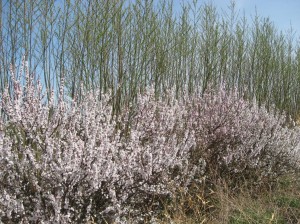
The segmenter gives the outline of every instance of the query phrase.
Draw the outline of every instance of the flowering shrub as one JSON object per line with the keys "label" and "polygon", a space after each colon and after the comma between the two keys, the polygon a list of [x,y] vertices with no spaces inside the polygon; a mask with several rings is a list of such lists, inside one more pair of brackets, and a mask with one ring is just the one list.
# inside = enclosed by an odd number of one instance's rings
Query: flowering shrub
{"label": "flowering shrub", "polygon": [[[98,222],[102,219],[120,221],[125,216],[142,218],[141,213],[146,214],[158,208],[160,198],[168,197],[172,194],[171,186],[187,184],[192,177],[192,170],[187,170],[188,159],[188,152],[195,144],[193,133],[188,129],[184,130],[180,124],[179,119],[184,110],[179,110],[179,105],[171,107],[159,101],[154,103],[151,92],[139,98],[129,133],[125,128],[132,116],[126,109],[118,118],[112,117],[112,106],[109,102],[109,95],[102,95],[100,100],[96,100],[100,93],[92,94],[87,93],[81,103],[72,102],[68,104],[63,98],[63,87],[61,87],[57,105],[53,94],[48,103],[43,103],[42,89],[40,84],[34,87],[30,74],[26,71],[26,86],[22,88],[19,80],[12,78],[14,86],[14,94],[11,98],[7,90],[2,97],[2,103],[1,107],[3,120],[0,144],[0,189],[3,193],[0,197],[0,213],[2,221],[25,222],[34,222],[81,223],[91,219]],[[120,128],[116,129],[117,119],[124,121]]]}
{"label": "flowering shrub", "polygon": [[273,111],[269,112],[263,107],[258,107],[255,102],[251,103],[246,101],[241,98],[236,90],[226,91],[223,85],[219,89],[207,91],[202,97],[195,97],[187,104],[195,136],[197,142],[197,146],[192,154],[192,159],[196,161],[201,159],[206,161],[206,176],[209,178],[224,178],[233,187],[237,187],[248,181],[255,185],[259,185],[269,184],[282,174],[294,170],[294,168],[299,167],[299,128],[295,127],[291,128],[287,128],[285,116],[277,114]]}
{"label": "flowering shrub", "polygon": [[203,96],[187,96],[182,100],[176,100],[172,93],[156,99],[152,88],[139,96],[136,104],[124,109],[117,117],[113,116],[110,94],[85,93],[81,102],[64,100],[63,80],[56,103],[53,91],[49,100],[45,103],[41,83],[35,86],[25,64],[25,87],[21,86],[20,80],[16,80],[12,69],[13,94],[9,94],[8,88],[1,97],[0,146],[0,214],[2,222],[27,223],[51,222],[62,223],[83,223],[89,220],[122,222],[129,217],[135,220],[144,220],[162,208],[161,199],[172,199],[173,193],[178,186],[188,190],[191,182],[205,179],[226,178],[236,186],[242,178],[259,183],[265,183],[280,174],[289,171],[291,166],[299,165],[297,152],[299,132],[296,128],[290,129],[284,126],[285,118],[257,107],[255,103],[251,104],[238,97],[237,92],[227,92],[222,88],[206,92]]}

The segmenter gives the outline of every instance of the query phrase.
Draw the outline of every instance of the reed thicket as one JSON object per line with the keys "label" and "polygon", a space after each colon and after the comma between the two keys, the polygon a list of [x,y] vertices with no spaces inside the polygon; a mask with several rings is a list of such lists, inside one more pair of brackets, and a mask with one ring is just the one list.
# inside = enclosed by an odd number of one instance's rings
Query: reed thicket
{"label": "reed thicket", "polygon": [[195,1],[191,4],[182,5],[180,10],[174,6],[174,2],[170,0],[157,1],[149,0],[124,1],[118,0],[101,0],[95,1],[73,0],[64,1],[44,0],[25,1],[21,0],[0,1],[0,75],[0,87],[2,93],[6,85],[11,85],[9,66],[20,67],[21,56],[25,55],[29,63],[29,69],[36,74],[36,78],[41,78],[46,89],[58,88],[63,77],[66,84],[66,93],[72,98],[81,96],[79,85],[88,90],[100,90],[105,93],[110,90],[115,94],[113,101],[114,113],[118,114],[124,105],[135,102],[138,94],[143,91],[150,85],[154,86],[156,96],[160,95],[171,88],[175,88],[177,98],[185,91],[202,93],[210,86],[217,85],[221,82],[225,83],[228,89],[235,87],[248,99],[256,99],[259,104],[264,104],[268,107],[273,106],[295,117],[300,107],[300,50],[292,30],[287,33],[281,32],[271,20],[254,14],[251,21],[235,9],[234,2],[226,13],[219,10],[212,4]]}

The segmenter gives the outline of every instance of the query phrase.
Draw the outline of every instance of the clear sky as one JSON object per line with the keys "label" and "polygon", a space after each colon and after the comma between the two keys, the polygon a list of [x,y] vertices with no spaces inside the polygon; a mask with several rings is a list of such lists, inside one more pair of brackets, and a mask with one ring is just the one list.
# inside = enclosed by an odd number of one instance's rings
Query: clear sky
{"label": "clear sky", "polygon": [[[300,35],[300,0],[235,0],[236,8],[242,15],[244,12],[249,23],[251,23],[252,19],[255,15],[257,10],[257,14],[262,17],[269,17],[270,19],[278,29],[285,32],[291,29],[291,25],[295,33],[297,40]],[[230,4],[231,0],[199,0],[200,4],[204,2],[211,2],[219,9],[227,10]],[[174,6],[179,8],[181,3],[193,2],[193,0],[174,0]]]}
{"label": "clear sky", "polygon": [[[291,26],[296,33],[296,37],[300,37],[300,0],[235,0],[236,8],[242,15],[244,12],[248,20],[250,23],[256,11],[259,16],[264,17],[269,17],[270,19],[278,29],[285,32],[290,30]],[[227,9],[230,4],[231,0],[211,0],[217,8]],[[204,1],[200,0],[200,3]]]}
{"label": "clear sky", "polygon": [[[256,9],[259,16],[265,17],[269,17],[274,23],[277,28],[283,31],[287,31],[292,26],[297,33],[298,37],[300,33],[300,0],[235,0],[237,9],[242,13],[244,12],[249,19],[251,15],[255,15],[255,11]],[[230,4],[230,0],[212,0],[217,7],[227,8],[225,6]]]}

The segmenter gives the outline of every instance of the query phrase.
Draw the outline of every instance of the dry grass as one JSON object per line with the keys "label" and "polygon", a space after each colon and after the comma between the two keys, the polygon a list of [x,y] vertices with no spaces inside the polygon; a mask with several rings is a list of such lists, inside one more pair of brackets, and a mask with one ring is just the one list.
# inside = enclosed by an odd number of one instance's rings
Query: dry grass
{"label": "dry grass", "polygon": [[192,193],[179,195],[177,200],[168,206],[168,210],[164,211],[163,216],[160,223],[172,223],[181,224],[185,223],[189,224],[196,223],[225,224],[240,224],[255,223],[259,224],[263,223],[270,224],[295,224],[300,223],[300,174],[295,175],[288,175],[279,179],[275,188],[271,189],[253,190],[245,188],[241,189],[239,193],[233,192],[229,190],[225,183],[221,183],[213,190],[204,194],[203,189],[194,187]]}
{"label": "dry grass", "polygon": [[[142,223],[177,224],[250,224],[296,224],[300,223],[300,173],[296,174],[288,175],[280,178],[273,189],[250,189],[246,187],[241,188],[238,193],[231,190],[227,187],[225,182],[220,182],[214,190],[207,187],[194,186],[188,193],[178,190],[176,199],[170,203],[165,203],[166,209],[161,214],[161,218],[150,221],[145,221]],[[137,223],[136,220],[132,220],[127,223]],[[91,221],[89,224],[96,223]]]}

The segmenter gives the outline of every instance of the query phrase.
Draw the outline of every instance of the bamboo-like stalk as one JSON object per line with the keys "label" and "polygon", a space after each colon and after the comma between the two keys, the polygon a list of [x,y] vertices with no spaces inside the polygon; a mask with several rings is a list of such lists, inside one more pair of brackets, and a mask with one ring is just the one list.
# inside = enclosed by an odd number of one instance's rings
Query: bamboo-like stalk
{"label": "bamboo-like stalk", "polygon": [[157,97],[174,87],[176,91],[176,97],[180,97],[184,91],[204,93],[208,86],[216,86],[222,82],[229,88],[237,87],[240,93],[249,99],[256,99],[259,104],[266,104],[270,109],[274,105],[279,109],[295,117],[299,111],[300,64],[299,47],[295,43],[293,32],[285,33],[278,31],[275,24],[267,18],[262,18],[255,14],[253,21],[247,21],[244,15],[239,15],[233,1],[226,13],[218,10],[213,4],[194,1],[189,4],[182,4],[181,9],[177,11],[172,0],[156,1],[151,0],[123,1],[119,0],[109,1],[105,0],[93,1],[78,0],[60,1],[33,0],[33,1],[9,0],[0,2],[0,47],[0,85],[1,91],[10,84],[9,73],[10,64],[14,67],[21,63],[21,58],[25,53],[31,70],[41,77],[45,89],[53,88],[58,91],[61,78],[65,78],[65,89],[70,98],[81,98],[81,86],[86,90],[100,90],[104,93],[111,90],[114,94],[114,113],[117,114],[125,107],[135,103],[136,96],[150,86],[153,86]]}

